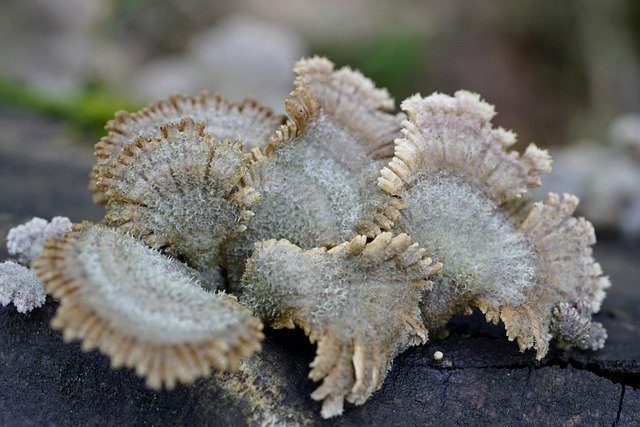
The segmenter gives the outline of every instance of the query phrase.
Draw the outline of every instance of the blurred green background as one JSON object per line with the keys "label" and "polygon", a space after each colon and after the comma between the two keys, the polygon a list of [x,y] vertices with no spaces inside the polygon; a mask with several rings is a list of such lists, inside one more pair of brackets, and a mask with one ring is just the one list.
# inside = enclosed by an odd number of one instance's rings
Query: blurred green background
{"label": "blurred green background", "polygon": [[450,92],[463,88],[481,93],[499,112],[497,123],[517,131],[523,141],[535,140],[541,146],[561,145],[582,137],[597,138],[605,135],[608,122],[621,113],[640,110],[640,2],[636,0],[577,0],[573,1],[535,0],[472,1],[400,0],[269,0],[214,1],[196,0],[3,0],[0,4],[0,107],[19,107],[65,118],[72,125],[96,136],[116,109],[134,109],[173,91],[195,92],[207,88],[237,99],[251,93],[274,108],[282,110],[280,99],[288,93],[292,79],[291,62],[301,55],[324,54],[340,65],[348,64],[364,72],[400,100],[413,93]]}

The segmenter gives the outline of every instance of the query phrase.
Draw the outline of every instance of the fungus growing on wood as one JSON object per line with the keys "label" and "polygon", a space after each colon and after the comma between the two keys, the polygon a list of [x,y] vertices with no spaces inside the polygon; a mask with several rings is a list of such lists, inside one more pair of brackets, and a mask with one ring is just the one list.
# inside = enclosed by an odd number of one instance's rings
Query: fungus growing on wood
{"label": "fungus growing on wood", "polygon": [[106,169],[117,161],[119,155],[125,147],[136,142],[140,137],[151,138],[162,136],[161,127],[188,118],[205,123],[205,132],[218,140],[242,141],[247,151],[255,147],[263,147],[271,136],[284,121],[284,117],[276,114],[270,109],[260,104],[250,97],[240,102],[229,102],[222,95],[204,91],[195,96],[174,94],[167,99],[149,105],[135,113],[117,112],[114,118],[107,123],[106,127],[108,134],[95,145],[96,164],[92,172],[89,187],[95,202],[103,204],[107,201],[96,185]]}
{"label": "fungus growing on wood", "polygon": [[377,218],[376,209],[382,196],[375,184],[379,170],[393,153],[393,140],[399,133],[402,116],[394,113],[394,102],[386,90],[375,88],[374,84],[360,73],[347,68],[336,70],[331,62],[323,58],[302,59],[293,67],[296,74],[295,89],[285,101],[285,108],[292,121],[276,132],[263,152],[254,149],[254,160],[245,181],[261,193],[260,199],[252,208],[255,215],[247,225],[248,229],[231,241],[226,252],[228,257],[227,266],[232,284],[239,284],[245,261],[251,254],[255,242],[267,239],[286,239],[305,249],[334,246],[354,237]]}
{"label": "fungus growing on wood", "polygon": [[[105,226],[83,223],[64,235],[49,236],[39,221],[10,236],[10,252],[27,264],[37,257],[45,237],[53,237],[33,266],[51,296],[61,302],[52,326],[63,331],[65,339],[80,338],[85,349],[98,348],[110,357],[113,365],[133,367],[153,389],[191,382],[215,369],[228,370],[259,349],[262,324],[249,309],[271,328],[300,327],[318,347],[309,377],[322,383],[311,397],[323,401],[322,417],[342,414],[344,401],[362,404],[381,386],[395,356],[410,346],[426,342],[428,331],[443,327],[453,315],[479,307],[489,321],[505,323],[508,338],[517,341],[521,350],[533,347],[542,359],[554,337],[560,346],[595,350],[603,346],[607,331],[591,317],[598,311],[609,282],[593,258],[594,233],[589,221],[572,216],[578,202],[574,196],[551,194],[543,201],[534,200],[528,189],[540,185],[540,173],[551,170],[548,153],[531,144],[522,155],[507,149],[516,141],[513,132],[491,126],[494,108],[470,92],[411,97],[401,104],[405,113],[395,113],[392,97],[355,70],[337,69],[327,59],[315,57],[295,64],[295,89],[285,101],[288,121],[251,100],[232,105],[218,95],[174,96],[133,114],[120,113],[107,125],[108,135],[96,145],[96,162],[90,184],[95,200],[106,205]],[[6,277],[29,277],[29,269],[7,262],[0,266],[0,303],[22,301]],[[42,302],[41,296],[21,305],[25,310]],[[19,289],[29,289],[34,282],[25,279]]]}
{"label": "fungus growing on wood", "polygon": [[329,249],[316,248],[305,251],[286,240],[270,240],[258,243],[252,257],[248,260],[241,301],[249,307],[267,324],[275,328],[300,326],[305,332],[312,343],[318,342],[316,357],[311,364],[310,378],[323,383],[311,394],[314,399],[323,401],[322,416],[326,418],[341,414],[344,400],[357,404],[363,404],[374,391],[380,388],[395,356],[410,346],[427,342],[427,333],[420,316],[419,303],[425,290],[432,285],[427,279],[440,270],[442,264],[433,264],[424,251],[404,233],[394,237],[391,233],[382,233],[369,243],[364,235]]}
{"label": "fungus growing on wood", "polygon": [[261,323],[231,295],[203,290],[205,279],[199,273],[176,260],[163,255],[118,230],[83,222],[63,238],[48,240],[41,256],[34,264],[34,268],[50,295],[61,302],[52,323],[53,328],[62,330],[65,340],[81,339],[84,350],[98,349],[109,356],[114,368],[123,366],[135,368],[137,374],[145,377],[147,386],[154,389],[172,388],[178,383],[190,383],[199,377],[208,376],[213,368],[220,370],[235,369],[242,358],[258,350],[263,336]]}
{"label": "fungus growing on wood", "polygon": [[[509,340],[517,340],[521,350],[534,347],[540,359],[547,353],[549,342],[554,334],[569,343],[576,343],[573,320],[589,322],[592,314],[598,311],[609,282],[592,256],[591,247],[596,241],[593,229],[588,221],[572,216],[578,202],[574,196],[550,194],[546,201],[533,203],[527,195],[528,189],[540,184],[539,173],[551,170],[551,160],[547,153],[531,144],[522,155],[506,149],[515,142],[515,134],[500,128],[494,129],[489,122],[495,113],[493,107],[474,94],[460,90],[452,97],[438,93],[425,98],[416,95],[401,103],[409,118],[404,122],[403,137],[396,141],[395,156],[381,172],[379,187],[389,195],[395,207],[400,199],[402,207],[395,218],[395,229],[410,235],[436,259],[444,264],[442,277],[437,280],[433,293],[426,293],[421,307],[427,328],[442,327],[454,313],[469,312],[471,306],[478,306],[492,322],[504,321]],[[597,331],[587,344],[580,342],[581,347],[600,348],[604,343],[602,325],[594,324],[587,327]],[[559,317],[553,312],[561,303],[580,310],[580,315]]]}
{"label": "fungus growing on wood", "polygon": [[12,261],[5,261],[0,264],[0,304],[5,307],[12,302],[19,313],[26,313],[44,304],[46,299],[46,295],[41,282],[32,270],[22,265]]}
{"label": "fungus growing on wood", "polygon": [[125,146],[113,165],[105,170],[97,185],[107,199],[105,222],[142,240],[149,245],[175,257],[185,260],[191,266],[217,276],[220,263],[220,247],[231,235],[244,230],[246,221],[253,215],[247,208],[257,199],[257,193],[250,187],[241,185],[240,179],[247,172],[248,156],[242,152],[242,143],[216,140],[205,132],[205,122],[196,122],[187,117],[179,122],[161,126],[162,137],[138,138],[135,143]]}

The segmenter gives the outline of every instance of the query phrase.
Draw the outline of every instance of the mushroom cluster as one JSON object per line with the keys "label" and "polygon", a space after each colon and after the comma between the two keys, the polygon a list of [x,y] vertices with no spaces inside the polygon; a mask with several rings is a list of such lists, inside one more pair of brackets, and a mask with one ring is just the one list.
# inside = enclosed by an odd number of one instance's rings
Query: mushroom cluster
{"label": "mushroom cluster", "polygon": [[189,383],[216,370],[229,370],[259,349],[263,325],[273,328],[302,328],[317,349],[309,377],[321,383],[311,398],[323,401],[322,417],[341,415],[345,401],[360,405],[380,388],[395,356],[410,346],[427,342],[429,332],[443,327],[452,316],[478,307],[490,322],[504,322],[508,338],[544,357],[553,338],[561,345],[595,350],[603,346],[607,331],[591,318],[599,309],[609,282],[592,256],[595,234],[589,221],[572,216],[578,202],[575,196],[550,194],[545,201],[535,201],[528,190],[540,185],[539,173],[551,171],[550,155],[531,144],[522,155],[508,149],[517,140],[512,132],[491,126],[494,107],[467,91],[406,99],[397,113],[390,94],[350,67],[336,70],[329,60],[316,57],[297,62],[294,90],[284,103],[288,117],[280,116],[251,99],[235,104],[207,91],[195,96],[174,96],[131,114],[120,112],[107,125],[108,134],[95,146],[96,163],[89,186],[95,201],[107,208],[103,224],[79,223],[62,237],[48,240],[33,267],[49,295],[61,302],[51,326],[62,331],[65,339],[81,339],[85,349],[97,348],[110,357],[113,366],[133,367],[153,390]]}

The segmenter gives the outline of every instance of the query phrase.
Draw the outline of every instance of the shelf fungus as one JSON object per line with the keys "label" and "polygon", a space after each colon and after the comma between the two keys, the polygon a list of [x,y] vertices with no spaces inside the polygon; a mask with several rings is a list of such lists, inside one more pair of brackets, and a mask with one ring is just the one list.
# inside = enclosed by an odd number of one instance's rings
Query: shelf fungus
{"label": "shelf fungus", "polygon": [[549,342],[553,335],[582,348],[600,348],[606,334],[600,324],[590,322],[592,313],[597,312],[609,282],[592,256],[591,246],[596,240],[589,221],[572,216],[578,201],[574,196],[550,194],[545,203],[530,201],[527,190],[540,184],[539,173],[550,171],[551,161],[547,153],[531,144],[522,155],[505,150],[515,142],[515,134],[504,130],[492,128],[490,121],[494,114],[493,106],[481,101],[478,95],[460,90],[452,97],[436,93],[424,99],[418,95],[403,101],[402,108],[408,115],[403,131],[404,137],[396,140],[395,157],[381,173],[378,186],[393,199],[399,199],[403,204],[394,229],[407,233],[436,259],[444,264],[443,272],[432,292],[426,293],[422,303],[423,316],[428,329],[442,327],[455,312],[469,312],[471,306],[478,306],[492,322],[504,321],[509,340],[517,340],[521,350],[534,347],[540,359],[547,353]]}
{"label": "shelf fungus", "polygon": [[8,261],[0,265],[0,304],[12,302],[25,311],[44,302],[44,293],[34,293],[35,272],[50,295],[61,302],[51,326],[62,330],[66,340],[80,338],[85,349],[97,348],[110,357],[113,366],[133,367],[152,389],[169,388],[209,375],[212,369],[228,370],[260,348],[262,323],[251,312],[272,328],[301,327],[318,349],[309,376],[322,383],[311,396],[323,402],[322,417],[342,414],[344,401],[361,405],[380,387],[395,356],[410,346],[427,341],[427,332],[442,329],[453,315],[479,308],[490,322],[504,322],[509,340],[516,340],[521,350],[534,348],[539,359],[545,356],[552,338],[562,347],[597,349],[604,345],[606,330],[591,318],[599,309],[609,282],[593,258],[594,230],[586,219],[573,217],[578,198],[550,193],[544,202],[534,200],[528,189],[540,185],[540,173],[551,171],[550,155],[531,144],[522,155],[508,149],[516,142],[514,133],[491,125],[495,109],[470,92],[405,99],[398,114],[388,93],[351,68],[336,69],[328,59],[313,57],[296,63],[294,89],[285,101],[287,119],[249,99],[235,104],[207,92],[194,96],[176,95],[131,114],[120,112],[107,125],[108,134],[95,147],[96,162],[89,185],[96,202],[107,205],[103,226],[83,223],[64,234],[71,222],[58,219],[48,232],[46,221],[38,219],[9,236],[9,251],[27,265],[39,255],[31,269]]}
{"label": "shelf fungus", "polygon": [[184,260],[192,267],[207,271],[210,275],[219,275],[218,268],[221,262],[219,256],[221,244],[233,234],[244,230],[244,223],[253,215],[247,208],[259,197],[251,187],[241,185],[240,179],[246,172],[249,159],[240,142],[218,141],[205,132],[205,123],[186,118],[177,123],[169,124],[161,127],[162,136],[151,138],[140,137],[132,144],[125,146],[113,165],[104,171],[96,186],[104,192],[107,199],[105,223],[114,226],[173,256]]}
{"label": "shelf fungus", "polygon": [[419,306],[423,291],[432,285],[427,279],[439,271],[442,264],[433,264],[427,254],[404,233],[393,237],[391,233],[382,233],[368,244],[364,234],[330,249],[316,248],[305,251],[286,240],[269,240],[258,243],[243,275],[244,291],[240,300],[249,307],[267,324],[275,328],[300,326],[313,342],[318,342],[316,357],[311,366],[310,378],[323,383],[311,394],[314,399],[323,401],[322,416],[326,418],[341,414],[344,400],[361,405],[380,387],[395,356],[410,346],[426,342],[428,333],[421,320]]}
{"label": "shelf fungus", "polygon": [[234,369],[243,358],[258,350],[262,339],[261,322],[252,316],[249,310],[238,303],[235,297],[222,293],[207,292],[204,288],[200,274],[178,261],[158,253],[132,237],[105,226],[84,223],[76,226],[64,238],[47,241],[41,256],[34,264],[34,269],[45,285],[48,294],[61,301],[52,323],[53,328],[62,330],[65,340],[80,338],[84,350],[98,349],[109,356],[113,367],[127,366],[135,369],[137,374],[145,377],[147,386],[154,389],[172,388],[178,383],[190,383],[199,377],[208,376],[212,368],[223,370]]}
{"label": "shelf fungus", "polygon": [[261,198],[252,208],[255,215],[247,225],[248,229],[229,244],[226,252],[231,282],[237,285],[240,280],[245,260],[250,256],[255,242],[272,238],[285,238],[305,249],[323,246],[334,246],[357,235],[363,225],[372,222],[375,216],[386,221],[385,217],[375,212],[383,195],[374,184],[380,169],[393,154],[393,141],[399,133],[403,116],[393,113],[395,103],[386,90],[375,88],[374,84],[360,73],[347,68],[334,71],[334,65],[326,59],[315,57],[298,61],[294,68],[296,74],[295,89],[285,101],[285,108],[291,119],[270,140],[264,152],[253,150],[254,161],[245,181],[261,192]]}
{"label": "shelf fungus", "polygon": [[204,91],[195,96],[174,94],[166,100],[153,103],[134,113],[119,111],[112,120],[107,123],[106,127],[108,134],[95,145],[96,164],[91,174],[89,188],[96,203],[105,204],[107,200],[96,184],[105,171],[117,161],[119,155],[125,147],[136,142],[139,137],[150,138],[161,136],[161,127],[169,123],[178,122],[185,118],[191,118],[195,121],[204,121],[205,131],[217,140],[241,140],[247,151],[255,147],[262,147],[285,120],[283,116],[278,115],[252,98],[248,98],[240,102],[229,102],[219,94]]}

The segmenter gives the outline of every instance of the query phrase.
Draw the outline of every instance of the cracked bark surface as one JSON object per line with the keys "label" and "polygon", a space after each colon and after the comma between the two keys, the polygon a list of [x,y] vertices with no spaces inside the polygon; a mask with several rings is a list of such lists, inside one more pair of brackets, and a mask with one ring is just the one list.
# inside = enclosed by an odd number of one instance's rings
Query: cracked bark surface
{"label": "cracked bark surface", "polygon": [[[595,254],[614,283],[596,320],[602,322],[610,334],[605,348],[597,352],[552,350],[541,362],[535,361],[534,352],[519,353],[516,344],[505,340],[503,328],[487,324],[478,312],[469,317],[458,316],[449,324],[450,336],[442,341],[434,338],[426,345],[411,348],[397,358],[382,388],[363,406],[346,405],[344,416],[326,422],[333,425],[414,425],[487,424],[638,425],[640,416],[640,250],[610,238],[601,240],[595,247]],[[49,299],[45,306],[26,315],[18,314],[11,305],[0,310],[0,425],[51,424],[193,424],[197,425],[258,424],[270,421],[297,424],[322,424],[319,414],[320,404],[309,397],[316,385],[306,377],[315,352],[301,331],[267,331],[263,351],[243,364],[239,372],[197,381],[193,387],[178,387],[172,392],[152,392],[131,370],[110,370],[108,359],[96,352],[83,353],[78,343],[64,344],[61,335],[47,326],[58,304]],[[91,165],[90,144],[66,146],[67,136],[57,122],[17,113],[0,112],[0,181],[5,183],[0,201],[0,235],[4,236],[9,228],[36,215],[47,218],[65,214],[73,220],[100,220],[103,210],[93,205],[86,186]],[[432,361],[435,350],[445,353],[441,362]],[[0,241],[0,259],[7,256],[4,241]]]}

